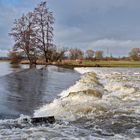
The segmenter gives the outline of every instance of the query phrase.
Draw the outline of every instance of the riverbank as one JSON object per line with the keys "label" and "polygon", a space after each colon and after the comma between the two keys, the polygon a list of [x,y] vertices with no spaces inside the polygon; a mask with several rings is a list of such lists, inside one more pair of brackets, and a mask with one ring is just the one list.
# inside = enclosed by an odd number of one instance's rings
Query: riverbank
{"label": "riverbank", "polygon": [[[84,60],[81,62],[76,61],[72,60],[74,61],[70,60],[72,61],[64,61],[60,63],[61,62],[57,63],[59,62],[48,63],[48,65],[53,65],[62,67],[67,68],[82,67],[121,67],[136,68],[140,68],[140,61],[90,61]],[[45,65],[45,62],[41,61],[37,61],[37,65]],[[29,61],[25,61],[25,60],[20,63],[22,64],[29,64]]]}

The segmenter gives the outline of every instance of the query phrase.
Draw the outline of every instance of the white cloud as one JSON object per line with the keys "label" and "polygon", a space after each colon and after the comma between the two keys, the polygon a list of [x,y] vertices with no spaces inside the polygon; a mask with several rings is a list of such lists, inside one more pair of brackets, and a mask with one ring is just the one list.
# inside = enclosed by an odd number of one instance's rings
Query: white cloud
{"label": "white cloud", "polygon": [[104,52],[105,57],[107,55],[111,56],[109,55],[113,54],[112,55],[117,57],[120,56],[127,56],[131,49],[134,48],[140,48],[140,40],[123,40],[107,39],[99,39],[101,40],[96,40],[87,42],[81,41],[77,42],[79,41],[72,43],[74,42],[69,42],[67,39],[67,42],[62,42],[58,44],[60,46],[72,48],[74,47],[77,48],[81,48],[82,50],[93,49],[94,51],[99,50],[105,51]]}
{"label": "white cloud", "polygon": [[131,49],[134,48],[140,48],[140,40],[122,40],[106,39],[101,39],[103,40],[98,40],[90,42],[88,48],[88,49],[99,50],[103,50],[105,55],[110,55],[112,54],[114,56],[127,56]]}
{"label": "white cloud", "polygon": [[140,46],[140,40],[116,40],[110,39],[112,40],[108,39],[104,39],[102,40],[98,40],[91,42],[90,47],[100,48],[104,48],[108,47],[113,49],[116,48],[126,48],[124,49],[133,48],[139,48]]}
{"label": "white cloud", "polygon": [[7,57],[8,53],[8,50],[1,50],[0,48],[0,57]]}

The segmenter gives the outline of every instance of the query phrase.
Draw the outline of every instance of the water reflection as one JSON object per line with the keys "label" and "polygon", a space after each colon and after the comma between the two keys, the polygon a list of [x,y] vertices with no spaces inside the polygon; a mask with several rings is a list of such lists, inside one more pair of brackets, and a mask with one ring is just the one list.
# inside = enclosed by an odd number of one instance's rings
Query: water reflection
{"label": "water reflection", "polygon": [[[43,69],[26,69],[22,70],[19,72],[15,72],[11,74],[1,77],[0,78],[0,118],[13,118],[18,117],[22,114],[27,115],[32,115],[35,109],[36,109],[44,104],[45,104],[52,101],[61,91],[67,88],[72,84],[79,78],[79,74],[76,73],[72,70],[63,69],[51,66],[47,67],[49,68]],[[16,69],[15,67],[15,71],[20,70],[20,66]],[[72,75],[73,72],[73,77]]]}
{"label": "water reflection", "polygon": [[18,69],[16,68],[20,69],[21,67],[21,65],[19,64],[10,64],[10,67],[13,69]]}
{"label": "water reflection", "polygon": [[[25,114],[30,115],[33,113],[34,109],[35,108],[36,108],[41,101],[43,95],[41,91],[39,90],[45,91],[45,87],[44,85],[46,81],[47,75],[48,74],[45,74],[45,78],[42,77],[42,72],[43,71],[34,69],[35,70],[25,70],[21,72],[12,74],[4,77],[0,80],[2,86],[1,86],[4,92],[2,93],[1,91],[1,95],[4,94],[5,98],[4,99],[5,101],[2,103],[8,108],[7,112],[8,112],[12,109],[14,109],[13,112],[13,114]],[[0,97],[3,99],[3,96]]]}

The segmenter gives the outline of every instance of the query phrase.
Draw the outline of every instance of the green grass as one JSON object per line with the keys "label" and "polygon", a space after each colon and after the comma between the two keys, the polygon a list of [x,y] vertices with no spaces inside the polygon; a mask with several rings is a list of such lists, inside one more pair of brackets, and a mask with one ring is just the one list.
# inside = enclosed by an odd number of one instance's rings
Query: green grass
{"label": "green grass", "polygon": [[75,65],[81,66],[79,65],[84,66],[97,66],[98,65],[102,67],[140,67],[140,61],[88,61],[84,60],[84,62],[83,60],[81,64],[77,63],[79,62],[73,61],[72,61],[64,63],[66,65],[74,65],[77,66]]}
{"label": "green grass", "polygon": [[0,60],[0,62],[10,62],[10,60]]}
{"label": "green grass", "polygon": [[[77,67],[93,67],[97,66],[104,67],[127,67],[131,68],[135,67],[136,68],[140,68],[140,61],[95,61],[83,60],[81,64],[79,64],[79,62],[74,61],[70,60],[72,61],[66,61],[61,63],[57,63],[57,62],[54,64],[52,62],[52,65],[57,65],[64,67],[72,68]],[[21,64],[28,64],[30,63],[26,60],[24,61],[22,61]],[[43,61],[37,61],[37,64],[44,64]]]}

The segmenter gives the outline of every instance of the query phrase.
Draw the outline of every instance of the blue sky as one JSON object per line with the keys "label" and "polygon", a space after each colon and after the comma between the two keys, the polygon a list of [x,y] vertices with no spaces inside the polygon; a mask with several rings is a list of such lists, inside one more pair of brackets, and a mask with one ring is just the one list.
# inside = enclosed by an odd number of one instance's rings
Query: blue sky
{"label": "blue sky", "polygon": [[[140,47],[140,0],[48,0],[48,5],[50,9],[54,12],[55,20],[55,26],[54,24],[55,32],[55,36],[54,40],[57,45],[61,47],[70,47],[68,48],[75,47],[80,48],[84,50],[88,49],[99,50],[103,50],[105,55],[107,54],[107,50],[109,50],[108,54],[112,54],[115,56],[120,56],[127,55],[131,48],[136,47]],[[35,6],[41,1],[39,0],[0,0],[0,55],[4,55],[8,50],[12,48],[13,44],[13,40],[8,35],[13,24],[14,19],[19,18],[23,13],[27,13],[28,11],[32,11]]]}

